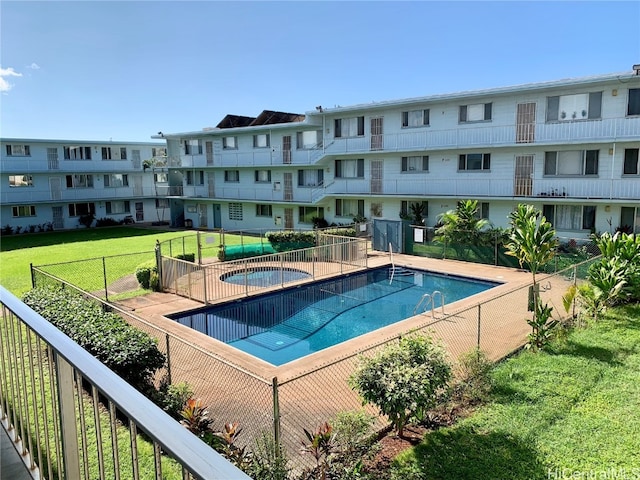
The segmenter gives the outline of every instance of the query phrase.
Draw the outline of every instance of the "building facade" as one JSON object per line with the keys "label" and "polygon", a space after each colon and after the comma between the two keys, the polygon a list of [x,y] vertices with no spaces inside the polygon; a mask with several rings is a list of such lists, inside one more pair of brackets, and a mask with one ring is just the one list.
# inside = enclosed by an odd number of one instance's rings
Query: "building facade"
{"label": "building facade", "polygon": [[317,108],[302,115],[264,110],[258,117],[227,115],[216,127],[194,132],[157,134],[155,143],[117,143],[14,139],[2,139],[1,224],[24,228],[50,222],[54,228],[77,228],[80,216],[87,214],[121,220],[130,217],[137,222],[169,221],[171,225],[201,228],[248,229],[311,228],[318,217],[335,224],[350,224],[354,218],[398,219],[414,203],[423,203],[426,226],[436,226],[440,214],[456,207],[458,200],[478,199],[481,215],[498,227],[507,227],[509,214],[518,203],[529,203],[543,211],[561,237],[587,238],[590,233],[624,229],[640,233],[640,75],[630,72],[343,107]]}
{"label": "building facade", "polygon": [[150,159],[164,156],[166,151],[164,142],[144,143],[102,142],[3,138],[0,142],[1,178],[0,194],[1,208],[1,225],[4,229],[8,226],[15,232],[78,228],[82,225],[79,220],[85,215],[93,215],[96,219],[109,218],[118,221],[148,222],[159,221],[165,213],[168,221],[169,204],[166,177],[153,172],[148,166]]}
{"label": "building facade", "polygon": [[425,203],[427,226],[434,226],[442,212],[453,209],[461,199],[478,199],[482,215],[499,227],[508,226],[508,215],[517,203],[529,203],[542,210],[560,235],[584,239],[594,231],[602,232],[625,228],[640,232],[640,76],[632,72],[475,91],[333,108],[320,107],[303,115],[264,111],[257,118],[228,115],[215,127],[192,132],[158,135],[166,140],[169,189],[177,195],[170,197],[173,221],[183,218],[201,228],[311,228],[314,216],[324,218],[330,223],[351,223],[354,217],[397,219],[413,202]]}

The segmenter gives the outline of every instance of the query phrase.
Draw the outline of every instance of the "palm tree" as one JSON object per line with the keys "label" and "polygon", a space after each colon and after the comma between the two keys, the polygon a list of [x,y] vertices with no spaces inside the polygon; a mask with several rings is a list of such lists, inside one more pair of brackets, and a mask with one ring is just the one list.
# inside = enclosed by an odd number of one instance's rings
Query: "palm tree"
{"label": "palm tree", "polygon": [[447,211],[439,216],[439,223],[441,226],[436,229],[434,240],[445,244],[445,252],[447,244],[451,244],[458,254],[459,258],[463,257],[462,253],[466,247],[470,247],[482,245],[485,240],[483,233],[490,224],[488,220],[481,218],[478,213],[478,200],[466,200],[458,203],[456,209]]}

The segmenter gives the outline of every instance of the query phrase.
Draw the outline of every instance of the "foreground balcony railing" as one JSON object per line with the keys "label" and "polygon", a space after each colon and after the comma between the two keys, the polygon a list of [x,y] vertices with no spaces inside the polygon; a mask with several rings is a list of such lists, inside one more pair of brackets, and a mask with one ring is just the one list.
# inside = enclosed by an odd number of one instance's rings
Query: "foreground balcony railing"
{"label": "foreground balcony railing", "polygon": [[10,436],[19,445],[23,459],[33,477],[70,480],[178,478],[185,479],[250,479],[132,387],[6,290],[0,286],[0,302],[2,309],[0,320],[0,419],[8,428]]}

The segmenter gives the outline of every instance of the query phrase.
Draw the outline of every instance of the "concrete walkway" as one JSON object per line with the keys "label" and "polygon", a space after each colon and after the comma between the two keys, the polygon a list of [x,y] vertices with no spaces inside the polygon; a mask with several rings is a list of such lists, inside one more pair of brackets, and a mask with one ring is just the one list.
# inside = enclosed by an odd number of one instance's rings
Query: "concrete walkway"
{"label": "concrete walkway", "polygon": [[4,424],[0,423],[0,480],[33,480],[26,466],[22,460],[12,441],[5,430]]}

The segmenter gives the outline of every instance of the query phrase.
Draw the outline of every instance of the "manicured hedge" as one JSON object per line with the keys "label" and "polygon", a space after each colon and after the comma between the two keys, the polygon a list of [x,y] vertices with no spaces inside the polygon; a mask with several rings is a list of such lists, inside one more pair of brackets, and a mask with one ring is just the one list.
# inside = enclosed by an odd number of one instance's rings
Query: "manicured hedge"
{"label": "manicured hedge", "polygon": [[100,305],[90,301],[75,293],[64,290],[58,287],[34,288],[25,294],[23,301],[37,312],[138,390],[146,393],[152,386],[152,377],[154,372],[165,365],[166,357],[158,349],[156,340],[145,333],[131,326],[115,313],[104,312]]}
{"label": "manicured hedge", "polygon": [[273,247],[276,252],[281,252],[306,248],[313,247],[315,246],[316,238],[316,232],[312,231],[276,231],[272,232],[267,232],[265,235]]}

